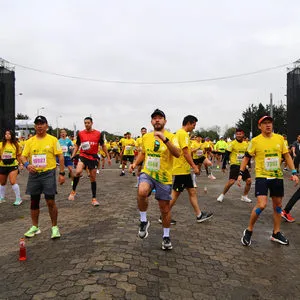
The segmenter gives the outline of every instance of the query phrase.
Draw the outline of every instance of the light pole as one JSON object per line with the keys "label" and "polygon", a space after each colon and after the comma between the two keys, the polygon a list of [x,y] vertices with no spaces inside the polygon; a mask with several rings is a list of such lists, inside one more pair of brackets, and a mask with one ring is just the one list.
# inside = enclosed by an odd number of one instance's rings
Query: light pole
{"label": "light pole", "polygon": [[62,116],[60,115],[56,117],[56,121],[57,131],[57,138],[59,138],[58,125],[58,118],[62,118]]}
{"label": "light pole", "polygon": [[39,115],[40,111],[40,110],[45,109],[45,107],[41,107],[37,109],[37,117]]}

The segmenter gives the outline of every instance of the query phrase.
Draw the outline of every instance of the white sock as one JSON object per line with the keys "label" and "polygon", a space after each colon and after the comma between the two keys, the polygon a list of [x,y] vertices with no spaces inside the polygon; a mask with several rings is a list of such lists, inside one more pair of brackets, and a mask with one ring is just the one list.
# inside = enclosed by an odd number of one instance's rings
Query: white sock
{"label": "white sock", "polygon": [[202,212],[200,212],[200,214],[196,217],[199,218],[200,218],[202,214]]}
{"label": "white sock", "polygon": [[20,189],[18,184],[14,184],[13,186],[12,184],[12,188],[15,193],[16,198],[21,198],[20,195]]}
{"label": "white sock", "polygon": [[196,183],[196,174],[193,173],[192,175],[192,179],[195,185]]}
{"label": "white sock", "polygon": [[147,212],[144,212],[140,211],[140,221],[143,222],[147,222]]}
{"label": "white sock", "polygon": [[163,228],[163,237],[169,237],[170,233],[170,228]]}
{"label": "white sock", "polygon": [[6,185],[0,185],[0,197],[3,198],[5,197],[5,193]]}

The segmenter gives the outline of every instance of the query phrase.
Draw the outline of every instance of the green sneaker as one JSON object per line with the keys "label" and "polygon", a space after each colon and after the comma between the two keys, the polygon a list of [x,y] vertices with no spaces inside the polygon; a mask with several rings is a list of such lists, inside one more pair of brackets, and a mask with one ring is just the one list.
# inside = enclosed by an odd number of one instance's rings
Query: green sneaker
{"label": "green sneaker", "polygon": [[15,202],[13,204],[14,206],[18,206],[22,204],[22,199],[20,198],[16,198]]}
{"label": "green sneaker", "polygon": [[61,236],[59,230],[58,226],[52,226],[52,233],[51,237],[52,239],[59,238]]}
{"label": "green sneaker", "polygon": [[32,226],[24,235],[24,236],[29,238],[41,233],[40,229],[38,227],[34,226]]}

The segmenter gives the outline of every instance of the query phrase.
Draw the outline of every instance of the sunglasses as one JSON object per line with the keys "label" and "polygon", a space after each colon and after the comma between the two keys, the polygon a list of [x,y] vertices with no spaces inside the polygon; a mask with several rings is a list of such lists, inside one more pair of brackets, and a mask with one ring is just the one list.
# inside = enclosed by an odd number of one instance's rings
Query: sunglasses
{"label": "sunglasses", "polygon": [[155,140],[154,143],[154,152],[157,152],[159,150],[160,146],[160,142],[157,140]]}

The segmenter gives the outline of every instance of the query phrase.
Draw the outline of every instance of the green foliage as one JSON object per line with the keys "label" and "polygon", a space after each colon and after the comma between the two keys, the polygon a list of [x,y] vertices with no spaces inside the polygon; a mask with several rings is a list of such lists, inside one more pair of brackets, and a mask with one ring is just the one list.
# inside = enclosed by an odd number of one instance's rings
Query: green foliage
{"label": "green foliage", "polygon": [[219,139],[219,135],[218,132],[211,129],[206,129],[200,128],[200,130],[196,130],[194,131],[194,135],[199,135],[204,138],[209,137],[213,142],[213,140],[217,140]]}
{"label": "green foliage", "polygon": [[231,127],[227,129],[224,134],[224,139],[225,139],[229,138],[233,140],[234,139],[235,131],[236,133],[236,129],[235,127]]}

